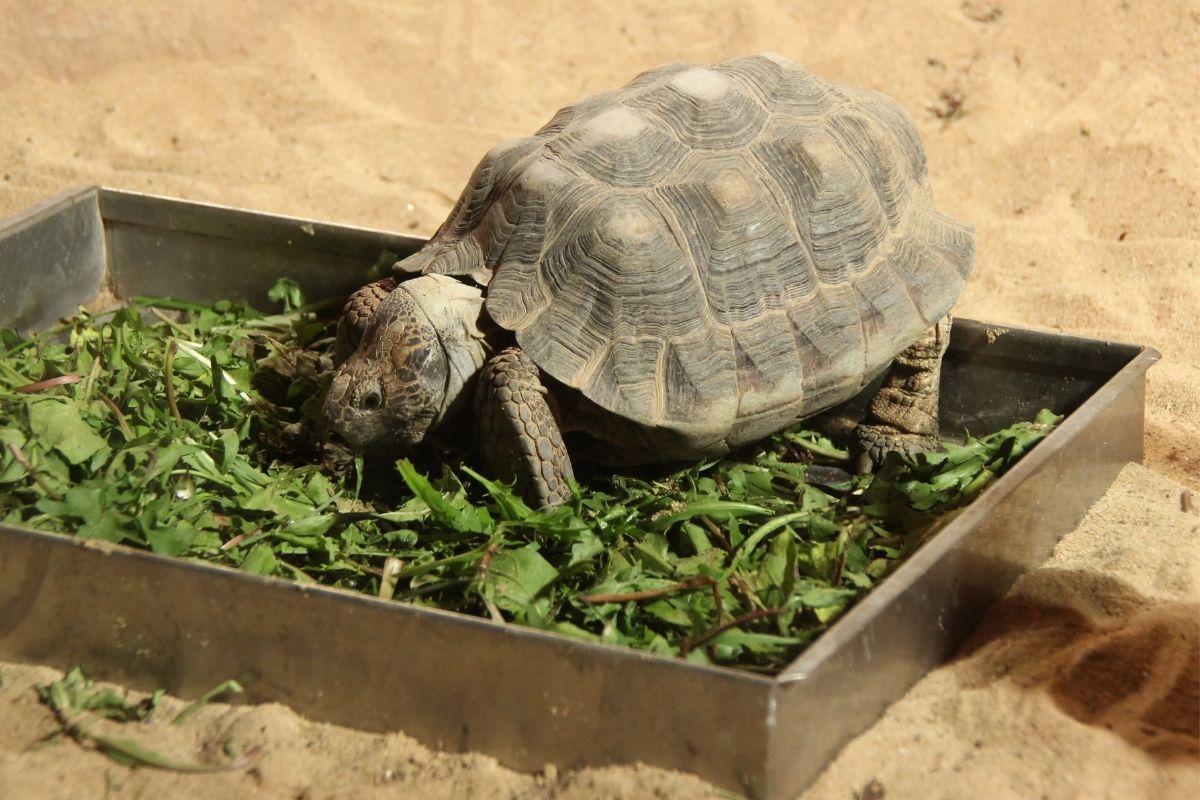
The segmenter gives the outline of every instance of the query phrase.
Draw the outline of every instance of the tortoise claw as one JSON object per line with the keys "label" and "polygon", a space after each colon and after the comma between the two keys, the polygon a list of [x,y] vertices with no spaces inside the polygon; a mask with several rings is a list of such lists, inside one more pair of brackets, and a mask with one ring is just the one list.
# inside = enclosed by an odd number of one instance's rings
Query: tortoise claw
{"label": "tortoise claw", "polygon": [[864,424],[858,426],[855,430],[857,456],[855,464],[856,474],[869,474],[881,465],[889,452],[896,452],[908,457],[936,450],[939,446],[937,440],[933,437],[903,432],[889,426]]}

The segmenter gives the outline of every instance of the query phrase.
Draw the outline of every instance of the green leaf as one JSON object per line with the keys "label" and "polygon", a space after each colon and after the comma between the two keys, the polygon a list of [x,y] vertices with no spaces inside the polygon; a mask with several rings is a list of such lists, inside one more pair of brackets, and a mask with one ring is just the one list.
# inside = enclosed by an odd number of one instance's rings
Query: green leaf
{"label": "green leaf", "polygon": [[246,572],[259,575],[272,575],[277,573],[279,569],[279,563],[272,549],[263,542],[255,545],[247,555],[241,565],[241,569]]}
{"label": "green leaf", "polygon": [[287,527],[286,531],[296,537],[307,537],[320,536],[328,532],[338,520],[338,514],[320,514],[306,517],[291,522]]}
{"label": "green leaf", "polygon": [[465,532],[480,532],[483,528],[480,520],[464,500],[454,503],[446,499],[441,492],[434,487],[425,476],[418,472],[408,459],[402,459],[396,463],[396,467],[404,481],[416,497],[423,501],[435,519],[453,530]]}
{"label": "green leaf", "polygon": [[236,680],[230,679],[219,684],[203,694],[175,716],[172,720],[172,725],[180,725],[184,723],[202,708],[216,698],[227,693],[240,694],[245,690]]}
{"label": "green leaf", "polygon": [[59,679],[48,684],[35,684],[35,689],[42,701],[61,714],[91,713],[105,718],[124,722],[146,720],[157,707],[164,692],[160,690],[139,701],[132,701],[108,687],[96,687],[93,681],[85,676],[80,667],[76,666]]}
{"label": "green leaf", "polygon": [[515,613],[524,612],[537,596],[558,577],[559,573],[540,553],[533,544],[515,550],[501,552],[491,559],[484,584],[494,603],[501,609]]}
{"label": "green leaf", "polygon": [[111,512],[103,515],[96,519],[83,522],[75,531],[80,538],[87,539],[97,539],[116,543],[121,542],[130,537],[131,531],[129,527],[130,521],[125,515]]}
{"label": "green leaf", "polygon": [[693,623],[693,618],[683,609],[666,600],[658,600],[647,604],[643,609],[649,614],[671,625],[690,629]]}
{"label": "green leaf", "polygon": [[79,407],[72,401],[58,398],[48,398],[29,403],[28,410],[30,429],[40,445],[56,449],[72,464],[79,464],[107,447],[105,440],[98,436],[82,418]]}
{"label": "green leaf", "polygon": [[719,634],[713,641],[717,645],[740,647],[745,647],[755,651],[768,653],[781,651],[786,652],[791,648],[804,644],[808,641],[809,637],[803,635],[783,636],[775,634],[752,632],[745,631],[738,628],[733,628]]}
{"label": "green leaf", "polygon": [[462,471],[469,475],[483,486],[496,502],[500,510],[502,519],[513,521],[522,521],[531,517],[534,513],[523,500],[514,494],[511,488],[500,483],[488,479],[468,467],[463,466]]}
{"label": "green leaf", "polygon": [[207,766],[173,759],[129,739],[110,737],[90,733],[86,736],[91,739],[104,754],[117,763],[130,767],[149,767],[184,773],[199,773],[219,771],[225,768]]}
{"label": "green leaf", "polygon": [[758,505],[720,500],[702,500],[687,504],[682,509],[655,520],[654,525],[657,530],[665,530],[676,522],[693,518],[699,516],[707,516],[720,519],[772,514],[771,510]]}
{"label": "green leaf", "polygon": [[772,541],[768,551],[760,563],[757,585],[760,592],[770,589],[775,590],[778,596],[777,603],[781,603],[788,595],[783,592],[785,583],[790,580],[789,566],[794,568],[795,558],[795,549],[794,536],[777,536]]}
{"label": "green leaf", "polygon": [[220,440],[222,447],[222,455],[220,463],[220,470],[223,472],[228,472],[231,466],[235,461],[239,453],[240,443],[236,430],[232,429],[225,429],[220,432]]}
{"label": "green leaf", "polygon": [[575,536],[571,546],[570,558],[567,564],[568,569],[587,562],[604,553],[606,548],[602,539],[589,529],[580,532]]}
{"label": "green leaf", "polygon": [[311,504],[285,496],[284,492],[290,488],[272,484],[252,494],[244,500],[241,507],[247,510],[257,510],[268,511],[290,520],[296,520],[312,516],[314,509]]}
{"label": "green leaf", "polygon": [[738,550],[729,567],[729,573],[735,571],[753,552],[759,543],[765,538],[778,530],[795,522],[803,520],[809,517],[809,512],[801,511],[776,517],[760,526],[746,539]]}
{"label": "green leaf", "polygon": [[268,292],[268,298],[274,302],[282,304],[285,312],[291,312],[304,305],[303,296],[299,284],[293,279],[286,277],[280,277]]}
{"label": "green leaf", "polygon": [[171,527],[155,528],[146,532],[147,539],[153,551],[162,555],[175,556],[182,555],[188,551],[199,533],[194,527],[180,525]]}
{"label": "green leaf", "polygon": [[10,445],[14,446],[20,449],[26,445],[26,436],[17,428],[2,428],[0,432],[0,483],[11,483],[24,480],[28,477],[28,472],[19,462],[12,452]]}
{"label": "green leaf", "polygon": [[818,586],[802,591],[795,596],[797,602],[805,606],[813,608],[841,607],[849,600],[853,598],[857,593],[854,589],[846,588],[837,588],[825,586]]}
{"label": "green leaf", "polygon": [[56,500],[46,497],[41,498],[37,504],[39,509],[46,513],[77,518],[87,521],[97,521],[104,512],[103,495],[102,487],[91,485],[76,485],[67,490],[62,500]]}

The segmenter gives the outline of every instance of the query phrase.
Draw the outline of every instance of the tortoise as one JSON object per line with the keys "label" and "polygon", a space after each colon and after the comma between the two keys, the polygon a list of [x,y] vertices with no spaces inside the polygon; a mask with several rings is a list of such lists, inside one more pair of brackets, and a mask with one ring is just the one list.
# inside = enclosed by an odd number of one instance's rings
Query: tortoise
{"label": "tortoise", "polygon": [[340,364],[323,406],[332,428],[355,446],[415,446],[472,400],[483,466],[538,505],[551,506],[570,498],[571,456],[611,465],[677,461],[724,454],[850,399],[887,373],[855,431],[861,469],[869,469],[888,452],[928,449],[937,430],[938,379],[954,304],[973,265],[973,229],[934,209],[921,140],[905,110],[884,94],[823,81],[784,57],[769,54],[730,59],[711,67],[675,63],[645,72],[621,89],[588,97],[564,108],[533,136],[501,143],[486,153],[445,223],[420,251],[396,263],[393,275],[352,295],[339,325]]}

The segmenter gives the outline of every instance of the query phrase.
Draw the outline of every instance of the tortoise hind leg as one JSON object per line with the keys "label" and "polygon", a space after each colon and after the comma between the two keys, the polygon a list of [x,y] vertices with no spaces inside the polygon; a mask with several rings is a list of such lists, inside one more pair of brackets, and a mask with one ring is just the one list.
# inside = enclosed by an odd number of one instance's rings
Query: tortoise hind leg
{"label": "tortoise hind leg", "polygon": [[489,359],[483,367],[476,390],[475,407],[480,446],[486,470],[500,480],[515,480],[516,489],[530,504],[542,507],[557,506],[572,497],[569,482],[573,477],[573,470],[557,421],[551,409],[537,368],[529,357],[516,347],[510,347]]}
{"label": "tortoise hind leg", "polygon": [[939,388],[941,363],[950,339],[951,317],[947,315],[896,357],[881,387],[871,402],[867,415],[854,430],[859,455],[856,467],[859,474],[868,472],[881,463],[888,452],[895,451],[910,455],[931,450],[937,447]]}

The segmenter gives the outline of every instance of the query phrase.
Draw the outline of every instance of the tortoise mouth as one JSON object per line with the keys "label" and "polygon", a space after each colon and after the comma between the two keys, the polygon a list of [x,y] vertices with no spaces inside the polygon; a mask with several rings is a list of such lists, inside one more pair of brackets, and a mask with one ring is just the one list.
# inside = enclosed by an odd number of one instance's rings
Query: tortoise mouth
{"label": "tortoise mouth", "polygon": [[343,367],[335,376],[326,394],[323,405],[323,412],[331,430],[357,450],[367,447],[374,441],[381,439],[387,428],[379,424],[378,418],[382,401],[368,409],[358,407],[356,385],[353,375]]}
{"label": "tortoise mouth", "polygon": [[408,452],[420,445],[434,426],[434,411],[417,405],[416,413],[404,413],[411,411],[406,407],[396,408],[397,402],[403,399],[394,397],[380,385],[370,381],[365,381],[353,374],[353,370],[344,367],[335,376],[324,399],[323,412],[330,430],[357,451]]}

